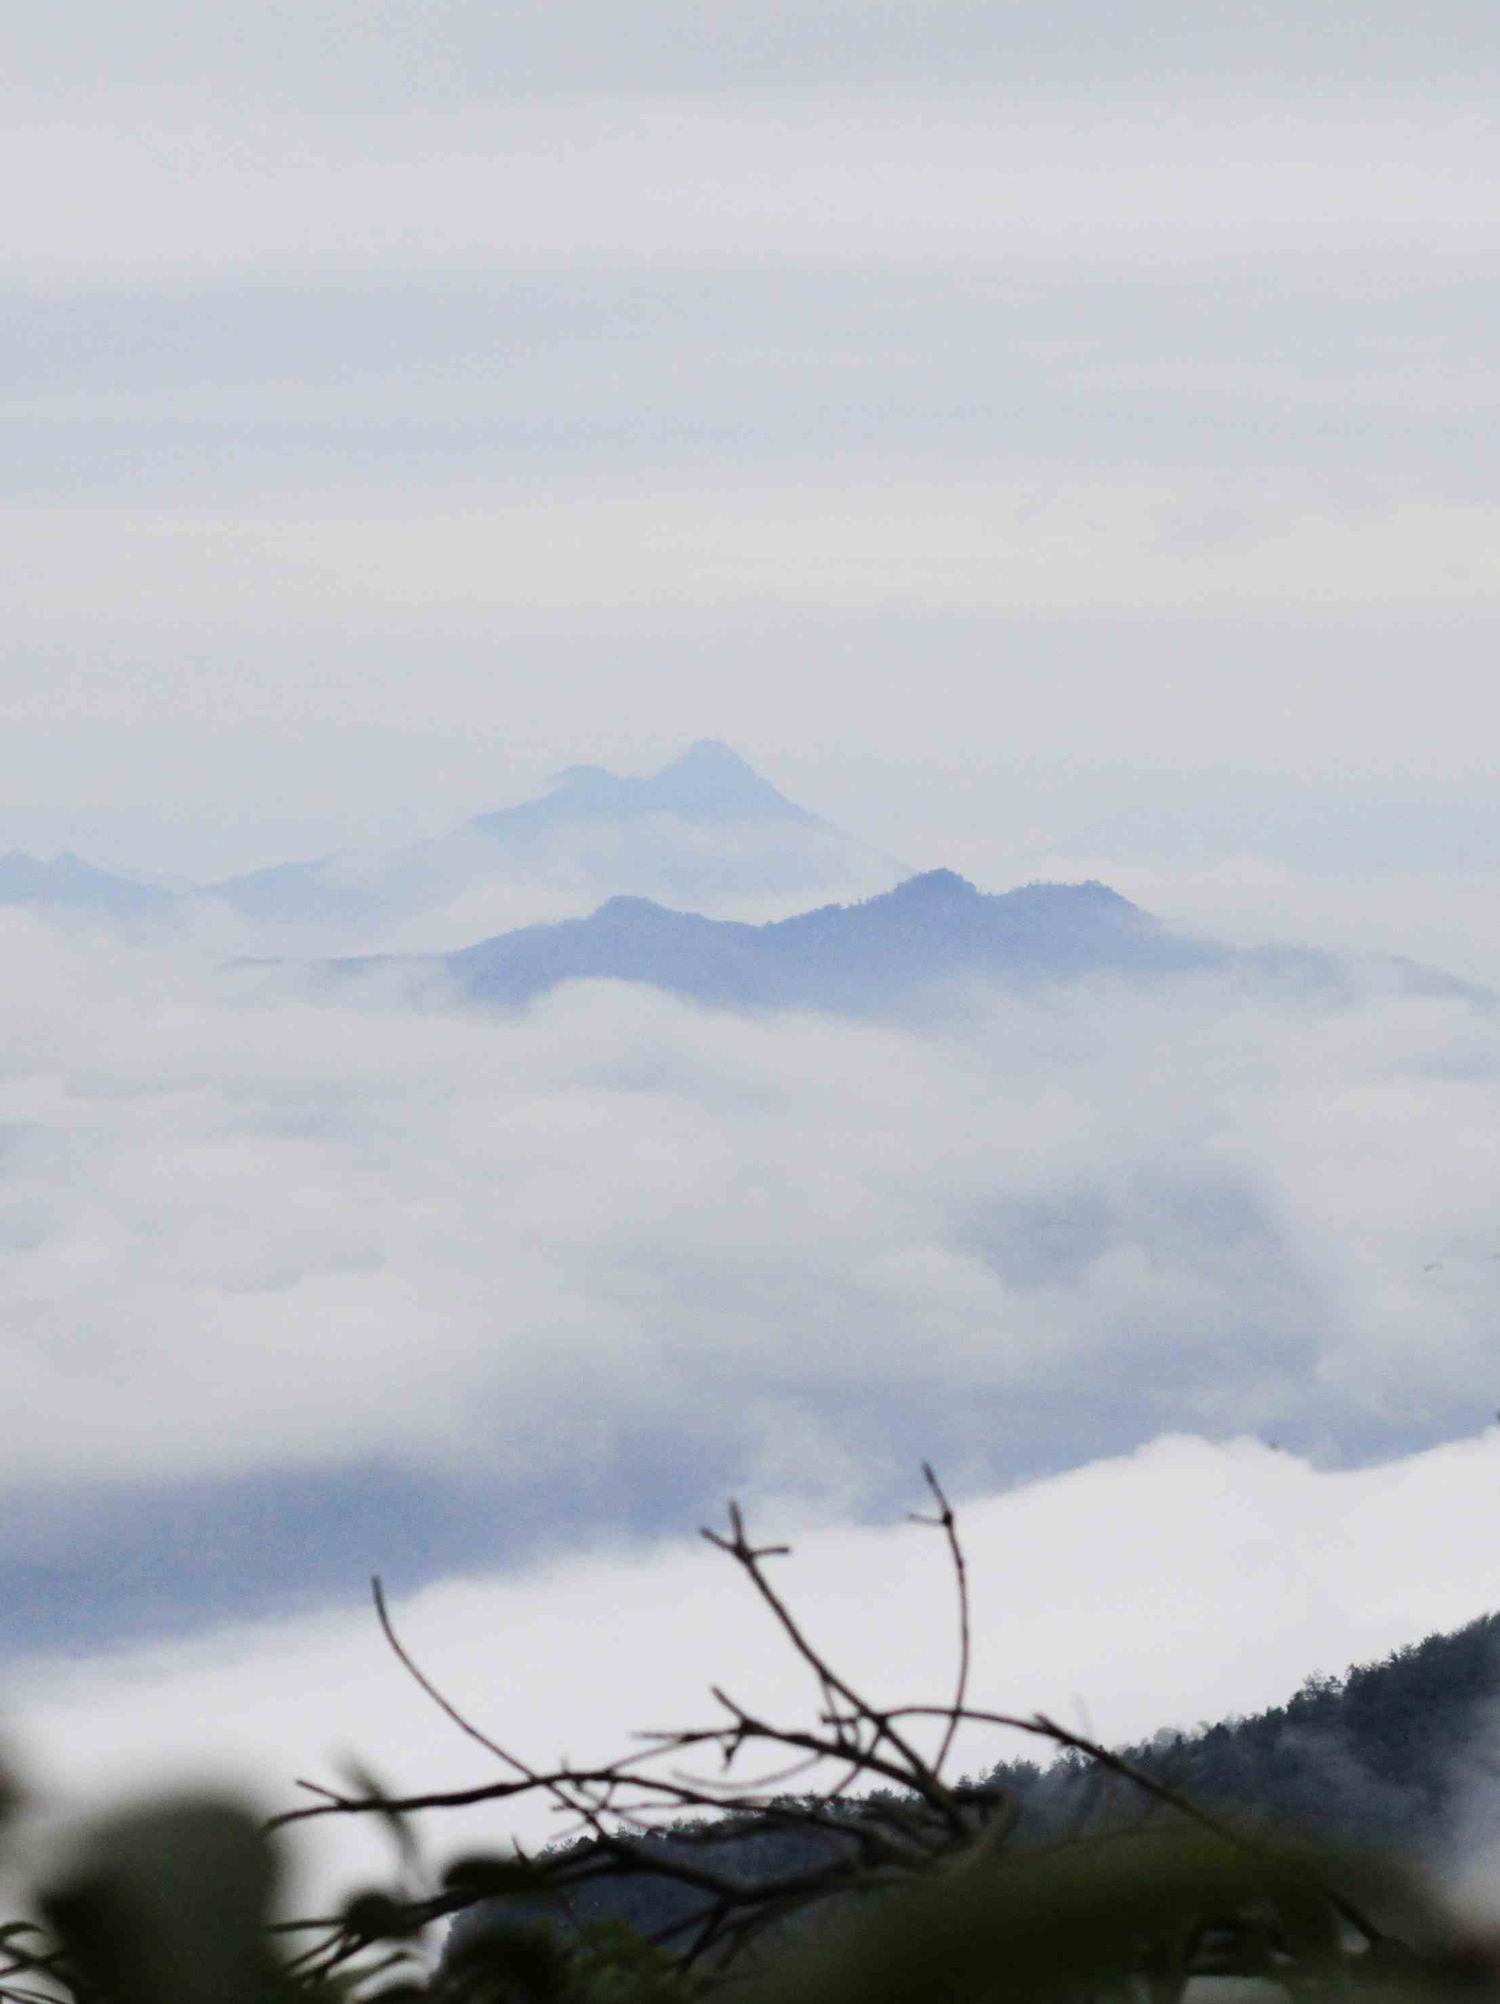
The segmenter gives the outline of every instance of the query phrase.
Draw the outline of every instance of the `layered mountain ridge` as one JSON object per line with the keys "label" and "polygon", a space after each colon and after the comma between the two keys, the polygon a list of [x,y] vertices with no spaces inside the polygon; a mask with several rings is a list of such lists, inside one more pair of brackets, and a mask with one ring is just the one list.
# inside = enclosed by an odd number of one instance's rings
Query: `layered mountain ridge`
{"label": "layered mountain ridge", "polygon": [[702,739],[653,775],[623,776],[596,765],[572,765],[555,776],[548,791],[518,805],[477,815],[447,834],[372,856],[336,855],[264,869],[204,887],[201,897],[259,924],[366,930],[450,909],[455,930],[481,931],[485,893],[550,889],[576,906],[615,894],[642,894],[713,907],[763,897],[790,899],[882,889],[906,874],[902,865],[790,800],[724,743]]}
{"label": "layered mountain ridge", "polygon": [[[409,976],[414,986],[461,1002],[505,1009],[521,1008],[564,983],[589,980],[641,983],[708,1006],[745,1010],[806,1009],[842,1015],[876,1015],[935,992],[980,982],[1026,988],[1098,977],[1132,980],[1236,970],[1333,994],[1349,984],[1354,962],[1300,947],[1240,949],[1174,932],[1102,883],[1030,884],[1000,894],[985,893],[952,870],[938,869],[910,877],[892,889],[852,905],[833,904],[760,925],[712,918],[632,896],[612,897],[586,918],[519,928],[442,955],[361,957],[322,963],[322,974],[338,983],[379,973]],[[1390,960],[1379,964],[1386,977],[1407,988],[1457,993],[1461,986],[1438,973]]]}
{"label": "layered mountain ridge", "polygon": [[859,1013],[885,1006],[905,992],[969,976],[1021,980],[1058,979],[1100,970],[1145,973],[1203,965],[1206,949],[1174,939],[1144,913],[1101,885],[1031,886],[991,897],[952,871],[936,869],[859,904],[828,906],[759,926],[682,913],[639,898],[612,898],[588,919],[515,931],[443,958],[444,971],[464,996],[482,1002],[516,1007],[566,979],[597,978],[645,982],[702,1003],[743,1008],[801,1007]]}
{"label": "layered mountain ridge", "polygon": [[782,794],[727,745],[717,740],[700,740],[656,774],[642,777],[621,776],[595,764],[571,765],[554,776],[550,792],[533,801],[473,818],[468,825],[497,841],[522,840],[561,821],[585,818],[606,821],[629,821],[660,813],[707,825],[732,826],[758,821],[782,822],[801,827],[831,830],[831,825]]}
{"label": "layered mountain ridge", "polygon": [[585,911],[613,895],[642,895],[721,914],[761,913],[829,897],[862,897],[910,874],[906,866],[789,799],[726,744],[705,738],[652,774],[623,776],[593,763],[566,767],[537,797],[474,816],[443,833],[380,851],[347,851],[276,863],[214,882],[167,888],[102,869],[69,853],[48,861],[17,850],[0,860],[0,906],[23,906],[45,916],[130,925],[142,919],[231,930],[252,951],[339,951],[440,950],[529,919]]}
{"label": "layered mountain ridge", "polygon": [[46,860],[14,849],[0,858],[0,906],[111,920],[129,920],[158,917],[171,910],[175,895],[167,889],[97,867],[68,851]]}

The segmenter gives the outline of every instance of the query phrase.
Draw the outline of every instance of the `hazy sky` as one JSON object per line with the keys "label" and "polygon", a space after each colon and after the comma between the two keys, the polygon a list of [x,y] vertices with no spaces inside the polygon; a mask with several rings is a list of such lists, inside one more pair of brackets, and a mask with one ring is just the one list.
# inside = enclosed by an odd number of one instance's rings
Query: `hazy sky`
{"label": "hazy sky", "polygon": [[194,875],[446,821],[520,796],[555,765],[591,755],[639,769],[700,734],[729,738],[792,789],[896,852],[1073,833],[1097,802],[1138,801],[1158,768],[1306,774],[1320,786],[1485,783],[1491,751],[1482,723],[1500,603],[1492,357],[1500,187],[1493,86],[1500,32],[1486,7],[1246,8],[882,4],[569,11],[456,4],[181,7],[147,0],[124,21],[14,9],[3,30],[5,181],[24,191],[3,247],[0,626],[0,839]]}

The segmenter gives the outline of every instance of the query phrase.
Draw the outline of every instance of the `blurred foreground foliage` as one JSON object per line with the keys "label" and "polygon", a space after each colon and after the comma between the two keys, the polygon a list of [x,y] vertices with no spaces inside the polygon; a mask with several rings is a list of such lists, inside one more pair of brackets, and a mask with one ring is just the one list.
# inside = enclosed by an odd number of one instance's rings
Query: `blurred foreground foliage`
{"label": "blurred foreground foliage", "polygon": [[[502,1768],[501,1778],[457,1793],[399,1796],[358,1770],[343,1789],[302,1783],[316,1800],[262,1827],[246,1807],[222,1799],[165,1796],[98,1817],[32,1870],[19,1790],[0,1789],[0,1865],[26,1893],[21,1917],[0,1929],[0,2000],[38,2004],[512,2004],[1064,2004],[1322,2004],[1361,1998],[1398,2004],[1500,2004],[1500,1942],[1450,1914],[1413,1866],[1276,1835],[1262,1824],[1202,1806],[1154,1774],[1046,1719],[989,1714],[969,1704],[970,1606],[954,1512],[927,1472],[955,1578],[958,1638],[955,1688],[945,1703],[879,1708],[817,1649],[773,1582],[768,1566],[785,1548],[756,1547],[732,1508],[728,1535],[705,1533],[739,1567],[813,1680],[818,1708],[809,1723],[777,1724],[716,1690],[721,1717],[703,1729],[643,1735],[641,1745],[603,1767],[534,1768],[466,1719],[418,1667],[395,1632],[377,1582],[375,1603],[388,1644],[429,1697]],[[1004,1781],[952,1782],[945,1772],[958,1731],[984,1725],[1034,1734],[1138,1796],[1137,1817],[1027,1839]],[[376,1816],[396,1845],[391,1883],[359,1890],[334,1914],[296,1921],[279,1917],[282,1827],[326,1816]],[[569,1818],[563,1837],[536,1854],[511,1845],[427,1871],[412,1822],[430,1811],[539,1797]],[[750,1749],[774,1755],[775,1771],[747,1782],[737,1771]],[[694,1753],[718,1756],[714,1777],[684,1775],[680,1762]],[[822,1776],[820,1789],[788,1795],[788,1777]]]}

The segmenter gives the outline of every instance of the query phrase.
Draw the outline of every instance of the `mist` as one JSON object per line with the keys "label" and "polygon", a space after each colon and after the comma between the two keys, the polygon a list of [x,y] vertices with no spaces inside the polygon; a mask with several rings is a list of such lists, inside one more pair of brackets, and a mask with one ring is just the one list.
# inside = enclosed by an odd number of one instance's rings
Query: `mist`
{"label": "mist", "polygon": [[1374,973],[1343,1002],[1214,974],[1145,986],[1089,980],[1025,996],[980,987],[905,1025],[698,1009],[641,985],[576,982],[512,1017],[404,1000],[383,983],[315,1002],[187,948],[138,948],[5,915],[12,983],[4,1002],[6,1398],[31,1417],[8,1457],[4,1567],[31,1611],[11,1647],[158,1630],[350,1593],[375,1562],[405,1583],[579,1541],[659,1531],[729,1490],[879,1520],[926,1456],[971,1491],[1130,1451],[1165,1430],[1257,1436],[1336,1467],[1471,1433],[1494,1409],[1496,1019],[1484,996],[1406,994]]}

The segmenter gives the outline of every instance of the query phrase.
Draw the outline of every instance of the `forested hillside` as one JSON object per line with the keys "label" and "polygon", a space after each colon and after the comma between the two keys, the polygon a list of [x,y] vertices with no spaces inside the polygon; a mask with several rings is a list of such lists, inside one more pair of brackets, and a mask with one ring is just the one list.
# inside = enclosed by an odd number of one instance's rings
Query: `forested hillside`
{"label": "forested hillside", "polygon": [[[1285,1703],[1249,1718],[1233,1719],[1123,1750],[1128,1761],[1201,1805],[1248,1810],[1286,1828],[1407,1851],[1444,1841],[1467,1793],[1484,1783],[1500,1691],[1500,1613],[1401,1649],[1382,1661],[1351,1667],[1343,1676],[1313,1676]],[[1070,1756],[1045,1773],[1030,1762],[1003,1766],[990,1777],[1023,1797],[1034,1828],[1076,1817],[1090,1802],[1099,1816],[1139,1808],[1139,1792]]]}
{"label": "forested hillside", "polygon": [[[1237,1718],[1117,1750],[1123,1763],[1204,1809],[1245,1814],[1292,1835],[1331,1838],[1421,1863],[1452,1850],[1457,1817],[1486,1773],[1485,1756],[1500,1688],[1500,1613],[1335,1676],[1313,1676],[1286,1703],[1248,1718]],[[753,1815],[666,1831],[648,1842],[648,1854],[690,1850],[698,1862],[745,1885],[773,1885],[858,1851],[862,1823],[896,1831],[923,1806],[887,1790],[846,1806],[848,1835],[829,1828],[781,1827]],[[1048,1768],[1026,1760],[1003,1764],[963,1785],[964,1795],[997,1811],[1007,1796],[1020,1807],[1013,1840],[1020,1846],[1132,1823],[1163,1813],[1162,1799],[1084,1755],[1066,1752]],[[575,1886],[567,1899],[573,1925],[621,1921],[649,1936],[691,1928],[712,1905],[707,1896],[670,1877],[614,1871]],[[541,1916],[527,1901],[502,1900],[475,1907],[455,1922],[449,1950],[461,1949],[508,1920]]]}

